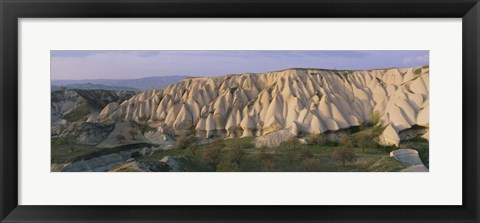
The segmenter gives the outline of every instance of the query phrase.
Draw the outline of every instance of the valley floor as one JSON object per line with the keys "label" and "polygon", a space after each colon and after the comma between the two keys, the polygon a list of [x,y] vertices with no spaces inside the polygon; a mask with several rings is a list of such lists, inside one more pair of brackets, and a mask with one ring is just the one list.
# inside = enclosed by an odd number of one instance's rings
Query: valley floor
{"label": "valley floor", "polygon": [[[220,172],[302,172],[310,171],[317,172],[395,172],[407,169],[410,165],[401,162],[390,156],[390,152],[399,148],[394,146],[388,147],[378,145],[363,150],[357,147],[353,148],[354,158],[343,165],[342,161],[334,158],[334,151],[340,149],[339,143],[331,142],[322,145],[300,144],[293,145],[288,143],[282,143],[279,147],[267,148],[254,148],[254,137],[245,137],[245,138],[221,140],[220,152],[214,157],[215,165],[208,162],[212,160],[205,159],[205,152],[220,141],[217,141],[201,145],[194,145],[182,149],[170,147],[166,148],[147,149],[153,145],[141,144],[136,144],[109,149],[100,149],[93,147],[68,145],[52,146],[52,171],[63,171],[60,167],[62,163],[83,162],[90,159],[97,159],[97,162],[107,162],[97,157],[107,157],[111,162],[99,168],[94,168],[86,171],[117,171],[126,172],[149,171],[159,172],[164,171],[209,172],[215,171]],[[401,142],[400,148],[408,148],[416,150],[426,167],[428,167],[428,141],[419,137]],[[112,158],[113,154],[122,154],[117,157]],[[77,169],[72,171],[83,171]],[[69,171],[67,167],[64,171]],[[88,165],[83,163],[80,165]]]}

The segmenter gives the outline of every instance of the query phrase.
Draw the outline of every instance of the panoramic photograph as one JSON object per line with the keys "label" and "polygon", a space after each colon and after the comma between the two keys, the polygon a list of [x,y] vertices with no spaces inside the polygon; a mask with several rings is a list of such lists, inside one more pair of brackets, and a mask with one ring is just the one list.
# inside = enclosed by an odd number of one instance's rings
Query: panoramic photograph
{"label": "panoramic photograph", "polygon": [[421,50],[152,50],[51,50],[50,54],[51,82],[51,172],[429,172],[429,51]]}

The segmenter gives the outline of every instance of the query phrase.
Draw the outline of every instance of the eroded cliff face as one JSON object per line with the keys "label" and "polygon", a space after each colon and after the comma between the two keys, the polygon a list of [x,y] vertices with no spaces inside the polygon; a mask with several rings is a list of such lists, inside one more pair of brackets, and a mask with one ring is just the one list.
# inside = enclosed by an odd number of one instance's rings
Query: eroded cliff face
{"label": "eroded cliff face", "polygon": [[387,126],[380,140],[385,144],[398,144],[400,139],[398,133],[415,125],[429,128],[429,66],[422,67],[381,69],[362,71],[346,71],[311,69],[291,69],[259,74],[245,74],[216,77],[188,78],[162,89],[142,92],[120,104],[112,103],[106,106],[99,115],[99,120],[104,122],[133,121],[155,127],[169,128],[176,132],[194,129],[200,135],[207,137],[220,134],[229,137],[261,136],[282,129],[288,129],[292,134],[305,133],[323,133],[327,131],[334,131],[360,125],[368,121],[373,111],[378,112]]}

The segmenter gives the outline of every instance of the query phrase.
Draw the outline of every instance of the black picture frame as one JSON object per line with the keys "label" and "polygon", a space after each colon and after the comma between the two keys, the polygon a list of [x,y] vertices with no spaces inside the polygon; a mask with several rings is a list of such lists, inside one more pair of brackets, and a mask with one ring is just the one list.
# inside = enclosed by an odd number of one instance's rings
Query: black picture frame
{"label": "black picture frame", "polygon": [[[88,0],[0,0],[0,13],[1,17],[0,34],[1,38],[0,65],[1,69],[0,82],[1,109],[0,114],[0,222],[188,222],[193,221],[202,222],[373,222],[479,222],[479,168],[479,101],[480,5],[477,0],[300,0],[243,0],[141,0],[98,1]],[[463,205],[459,206],[221,206],[34,206],[18,205],[18,97],[18,18],[73,18],[75,17],[100,18],[165,17],[201,17],[224,18],[228,17],[289,18],[297,17],[394,18],[462,18],[463,62],[462,84],[463,132]]]}

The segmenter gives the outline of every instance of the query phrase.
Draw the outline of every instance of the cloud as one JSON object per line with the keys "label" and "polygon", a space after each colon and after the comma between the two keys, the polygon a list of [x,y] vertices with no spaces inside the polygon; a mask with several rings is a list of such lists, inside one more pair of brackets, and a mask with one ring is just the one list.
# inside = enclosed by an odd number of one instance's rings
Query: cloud
{"label": "cloud", "polygon": [[408,65],[422,63],[428,63],[429,61],[429,55],[425,55],[421,56],[414,56],[404,57],[403,60],[403,64]]}
{"label": "cloud", "polygon": [[406,64],[412,63],[414,60],[414,58],[412,57],[406,57],[403,59],[403,63]]}
{"label": "cloud", "polygon": [[415,61],[418,62],[428,62],[429,60],[429,56],[427,55],[425,56],[419,56],[415,57]]}

